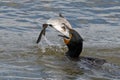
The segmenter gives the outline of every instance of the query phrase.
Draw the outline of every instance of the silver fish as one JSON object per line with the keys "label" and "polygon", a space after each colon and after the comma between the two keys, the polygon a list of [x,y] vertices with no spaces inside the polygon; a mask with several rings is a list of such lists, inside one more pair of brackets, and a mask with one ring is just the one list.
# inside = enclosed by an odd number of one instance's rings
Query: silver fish
{"label": "silver fish", "polygon": [[59,13],[59,17],[55,18],[51,18],[48,20],[47,21],[44,25],[43,23],[43,28],[40,33],[36,43],[39,43],[43,34],[44,36],[45,34],[46,31],[45,31],[48,26],[49,26],[55,29],[63,35],[57,35],[61,37],[68,38],[69,40],[70,35],[69,31],[71,31],[69,30],[73,28],[72,27],[69,22],[69,20],[68,22],[66,18],[65,18],[60,14]]}

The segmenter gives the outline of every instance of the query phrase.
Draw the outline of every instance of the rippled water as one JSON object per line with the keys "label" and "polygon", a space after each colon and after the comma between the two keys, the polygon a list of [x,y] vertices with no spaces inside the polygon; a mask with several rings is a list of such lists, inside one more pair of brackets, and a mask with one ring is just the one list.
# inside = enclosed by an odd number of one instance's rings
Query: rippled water
{"label": "rippled water", "polygon": [[[120,80],[120,60],[119,62],[120,56],[120,0],[63,0],[59,1],[55,0],[0,0],[0,80],[56,80]],[[59,34],[54,29],[48,28],[47,31],[47,40],[43,39],[41,43],[38,45],[35,43],[41,29],[41,25],[49,18],[58,16],[59,13],[61,13],[70,21],[72,26],[80,33],[84,40],[84,49],[82,53],[83,56],[88,56],[106,59],[107,63],[101,66],[95,66],[83,61],[71,61],[66,58],[64,54],[66,50],[66,48],[61,38],[60,38],[55,34]]]}

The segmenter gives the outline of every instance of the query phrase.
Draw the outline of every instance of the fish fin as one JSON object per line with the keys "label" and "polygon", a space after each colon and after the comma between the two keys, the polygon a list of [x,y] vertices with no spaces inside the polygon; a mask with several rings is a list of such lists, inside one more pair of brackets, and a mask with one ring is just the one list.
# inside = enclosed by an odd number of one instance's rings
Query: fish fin
{"label": "fish fin", "polygon": [[60,14],[59,12],[59,17],[65,18],[64,17],[61,13]]}

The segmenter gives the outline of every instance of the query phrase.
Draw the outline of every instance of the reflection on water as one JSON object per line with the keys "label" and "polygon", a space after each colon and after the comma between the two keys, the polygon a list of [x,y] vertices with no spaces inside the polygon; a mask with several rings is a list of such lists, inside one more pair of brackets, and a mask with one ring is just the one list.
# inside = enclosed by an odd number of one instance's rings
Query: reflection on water
{"label": "reflection on water", "polygon": [[[120,18],[120,0],[73,0],[75,1],[69,0],[56,1],[54,0],[0,0],[0,79],[3,80],[47,80],[45,79],[52,80],[107,80],[120,80],[120,60],[119,62],[120,54],[119,56],[120,50],[120,33],[119,29],[120,23],[119,24]],[[61,38],[57,37],[58,32],[53,29],[49,28],[47,30],[47,43],[43,38],[41,43],[38,46],[35,42],[41,29],[41,25],[49,18],[53,17],[58,16],[58,13],[62,13],[71,23],[74,29],[78,31],[84,39],[84,49],[81,56],[87,56],[100,58],[108,60],[106,61],[108,62],[101,66],[95,66],[85,61],[72,61],[66,58],[64,54],[67,50]]]}

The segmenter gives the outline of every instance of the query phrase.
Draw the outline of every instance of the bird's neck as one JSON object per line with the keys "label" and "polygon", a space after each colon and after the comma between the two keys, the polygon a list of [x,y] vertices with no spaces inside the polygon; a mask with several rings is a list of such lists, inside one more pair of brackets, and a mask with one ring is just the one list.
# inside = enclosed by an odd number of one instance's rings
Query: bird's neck
{"label": "bird's neck", "polygon": [[78,58],[82,51],[83,45],[83,44],[84,43],[80,42],[76,44],[75,43],[71,44],[73,43],[67,45],[68,49],[68,52],[67,50],[66,55],[72,58]]}
{"label": "bird's neck", "polygon": [[78,58],[81,52],[82,52],[83,44],[83,40],[81,36],[80,37],[79,33],[74,30],[71,30],[71,36],[69,40],[65,39],[64,40],[64,41],[66,44],[68,48],[68,52],[67,50],[66,55],[72,58]]}

